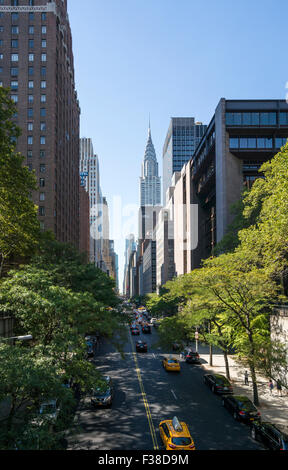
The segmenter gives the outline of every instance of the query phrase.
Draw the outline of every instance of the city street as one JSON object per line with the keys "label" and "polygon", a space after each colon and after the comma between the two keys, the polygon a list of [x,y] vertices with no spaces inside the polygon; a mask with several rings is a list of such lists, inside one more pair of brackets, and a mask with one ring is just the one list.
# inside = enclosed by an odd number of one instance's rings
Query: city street
{"label": "city street", "polygon": [[82,400],[77,413],[75,435],[69,437],[69,449],[114,450],[146,450],[161,449],[162,444],[159,432],[159,422],[164,419],[171,419],[176,416],[187,423],[198,450],[258,450],[263,448],[251,439],[249,426],[236,421],[222,405],[221,398],[213,394],[203,382],[203,376],[205,372],[200,365],[191,365],[181,361],[181,373],[167,373],[162,366],[161,361],[165,354],[169,355],[170,351],[163,351],[155,345],[158,336],[156,330],[152,327],[152,334],[144,335],[141,331],[140,339],[148,343],[148,353],[135,353],[135,343],[140,336],[131,336],[128,332],[128,339],[125,349],[125,359],[106,342],[102,343],[95,359],[95,364],[103,374],[108,374],[112,377],[115,388],[115,395],[111,409],[92,409],[88,400]]}

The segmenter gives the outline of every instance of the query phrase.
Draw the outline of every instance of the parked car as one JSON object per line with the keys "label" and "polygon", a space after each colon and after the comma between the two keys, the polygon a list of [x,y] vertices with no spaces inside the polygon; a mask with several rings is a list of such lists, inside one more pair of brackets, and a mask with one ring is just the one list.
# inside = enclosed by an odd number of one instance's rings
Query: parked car
{"label": "parked car", "polygon": [[150,334],[149,333],[151,334],[151,329],[150,325],[148,325],[147,323],[143,325],[142,328],[142,332],[146,334]]}
{"label": "parked car", "polygon": [[191,350],[193,349],[187,348],[185,350],[180,353],[180,357],[181,357],[188,363],[193,363],[200,364],[200,357],[198,353],[198,352]]}
{"label": "parked car", "polygon": [[222,403],[225,408],[232,414],[235,420],[239,420],[243,421],[247,423],[251,423],[257,420],[261,420],[261,415],[260,413],[248,397],[244,396],[227,395],[223,395],[222,399]]}
{"label": "parked car", "polygon": [[104,376],[103,379],[103,383],[92,390],[91,395],[91,405],[94,407],[111,406],[112,404],[114,393],[114,389],[111,377],[109,376]]}
{"label": "parked car", "polygon": [[251,431],[251,435],[253,439],[262,443],[267,449],[272,450],[288,450],[288,435],[280,430],[277,426],[269,422],[261,422],[255,421],[252,425]]}
{"label": "parked car", "polygon": [[86,351],[87,355],[87,358],[94,357],[94,343],[93,345],[92,341],[86,341],[86,345],[87,347]]}
{"label": "parked car", "polygon": [[136,342],[136,351],[139,352],[147,352],[147,343],[140,340]]}
{"label": "parked car", "polygon": [[178,418],[174,416],[173,420],[167,420],[160,422],[159,427],[160,434],[165,450],[171,450],[175,451],[180,450],[195,450],[195,445],[193,440],[190,434],[187,424],[184,422],[179,422]]}
{"label": "parked car", "polygon": [[234,393],[233,392],[233,388],[231,384],[228,379],[224,376],[219,374],[205,374],[203,378],[204,383],[209,386],[213,393],[224,394]]}

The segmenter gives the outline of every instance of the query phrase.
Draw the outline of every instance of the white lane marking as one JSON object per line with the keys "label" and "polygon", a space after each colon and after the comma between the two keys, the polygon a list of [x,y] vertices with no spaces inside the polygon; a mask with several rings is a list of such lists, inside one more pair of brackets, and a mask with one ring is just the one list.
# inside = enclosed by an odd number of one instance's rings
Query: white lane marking
{"label": "white lane marking", "polygon": [[153,358],[156,359],[156,357],[154,353],[153,354]]}
{"label": "white lane marking", "polygon": [[176,400],[177,400],[177,397],[174,391],[172,389],[171,392]]}

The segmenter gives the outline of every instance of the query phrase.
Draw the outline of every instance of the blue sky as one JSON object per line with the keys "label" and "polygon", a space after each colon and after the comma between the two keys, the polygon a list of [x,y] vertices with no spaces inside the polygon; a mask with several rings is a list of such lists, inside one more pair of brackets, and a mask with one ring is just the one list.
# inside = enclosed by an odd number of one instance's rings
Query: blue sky
{"label": "blue sky", "polygon": [[[239,2],[228,0],[205,0],[120,0],[68,0],[68,10],[72,30],[76,83],[81,109],[81,137],[92,137],[94,150],[99,155],[102,191],[111,207],[115,196],[122,197],[122,206],[139,203],[139,177],[147,139],[149,112],[151,116],[152,137],[162,175],[162,149],[171,116],[194,116],[197,120],[208,124],[221,97],[229,99],[284,99],[288,91],[285,87],[288,81],[287,34],[288,0],[243,0]],[[119,258],[120,289],[122,288],[124,253],[124,239],[117,239],[116,248]]]}

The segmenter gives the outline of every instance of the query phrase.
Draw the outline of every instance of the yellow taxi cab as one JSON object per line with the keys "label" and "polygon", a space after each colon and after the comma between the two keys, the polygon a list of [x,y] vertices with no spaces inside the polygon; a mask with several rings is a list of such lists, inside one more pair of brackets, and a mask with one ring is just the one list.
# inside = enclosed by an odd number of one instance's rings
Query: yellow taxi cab
{"label": "yellow taxi cab", "polygon": [[184,422],[180,422],[176,416],[171,420],[167,420],[160,422],[159,427],[160,435],[164,445],[165,450],[171,450],[175,451],[180,450],[195,450],[195,444],[190,434],[187,424]]}
{"label": "yellow taxi cab", "polygon": [[165,370],[168,371],[172,371],[179,372],[181,371],[180,362],[176,359],[172,357],[164,358],[162,364]]}

